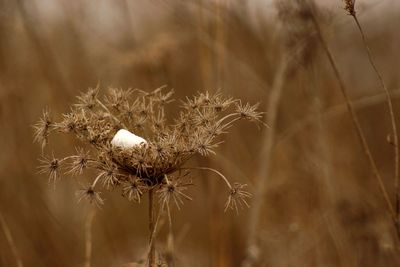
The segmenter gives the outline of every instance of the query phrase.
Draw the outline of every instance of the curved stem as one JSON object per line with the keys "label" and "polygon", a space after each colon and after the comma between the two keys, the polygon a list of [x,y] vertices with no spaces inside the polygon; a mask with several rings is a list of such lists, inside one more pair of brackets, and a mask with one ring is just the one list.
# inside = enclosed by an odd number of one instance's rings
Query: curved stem
{"label": "curved stem", "polygon": [[103,175],[103,173],[100,173],[95,179],[91,186],[93,188],[94,188],[99,180]]}
{"label": "curved stem", "polygon": [[222,129],[224,129],[228,127],[234,123],[235,122],[242,119],[241,117],[236,117],[238,118],[235,118],[228,122],[226,124],[222,126]]}
{"label": "curved stem", "polygon": [[229,188],[230,189],[232,189],[232,187],[230,183],[226,177],[220,172],[212,168],[206,167],[186,167],[182,168],[179,168],[183,170],[186,169],[192,169],[203,170],[207,170],[215,173],[221,178],[222,178]]}
{"label": "curved stem", "polygon": [[373,58],[371,50],[366,39],[366,37],[362,28],[355,13],[353,13],[352,16],[354,19],[362,38],[363,43],[367,53],[369,61],[377,76],[383,91],[385,92],[387,104],[388,104],[389,112],[393,135],[393,140],[395,159],[395,200],[396,218],[397,224],[399,223],[400,205],[399,179],[399,163],[400,159],[399,155],[398,138],[398,133],[393,109],[392,96],[387,87],[380,72],[379,71]]}
{"label": "curved stem", "polygon": [[372,171],[378,183],[379,188],[386,204],[387,209],[397,231],[397,222],[396,213],[391,201],[388,193],[376,164],[374,157],[373,157],[369,146],[355,110],[349,97],[347,88],[339,72],[338,68],[330,50],[322,34],[322,31],[316,17],[314,9],[311,18],[312,18],[316,30],[317,36],[327,57],[336,78],[339,84],[339,88],[345,100],[346,105],[356,132],[361,144]]}
{"label": "curved stem", "polygon": [[219,120],[218,120],[216,124],[218,125],[222,123],[223,121],[233,116],[237,116],[239,114],[235,113],[230,113],[232,114],[229,114],[225,116]]}

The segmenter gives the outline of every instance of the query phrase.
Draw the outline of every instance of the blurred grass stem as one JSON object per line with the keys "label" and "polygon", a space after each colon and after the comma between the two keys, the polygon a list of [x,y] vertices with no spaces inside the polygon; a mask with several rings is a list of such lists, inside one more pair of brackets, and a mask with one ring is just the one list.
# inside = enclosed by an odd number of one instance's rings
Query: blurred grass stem
{"label": "blurred grass stem", "polygon": [[366,50],[369,61],[377,76],[382,89],[385,93],[390,115],[390,119],[392,128],[393,138],[393,142],[395,157],[395,199],[396,217],[396,221],[397,231],[400,231],[399,227],[400,213],[400,203],[399,180],[399,159],[398,134],[393,107],[392,96],[388,89],[382,76],[377,67],[370,48],[367,41],[366,36],[357,17],[356,12],[353,12],[351,15],[353,18],[361,35],[364,46]]}
{"label": "blurred grass stem", "polygon": [[257,177],[252,208],[250,212],[249,225],[249,232],[247,240],[247,245],[246,258],[242,263],[242,267],[252,267],[257,260],[258,248],[257,244],[258,228],[264,197],[264,193],[267,179],[270,175],[271,171],[272,154],[276,137],[276,129],[278,112],[281,99],[283,85],[288,72],[289,61],[285,56],[279,65],[270,94],[270,95],[267,107],[267,120],[271,129],[265,132],[264,140],[262,146],[263,148],[261,158],[263,161],[257,175]]}
{"label": "blurred grass stem", "polygon": [[[388,193],[385,186],[382,178],[379,172],[365,136],[352,103],[348,95],[348,91],[335,63],[333,56],[322,34],[322,31],[316,17],[314,6],[314,2],[311,0],[309,3],[313,12],[312,15],[312,20],[314,24],[317,34],[319,40],[333,70],[336,78],[339,84],[339,87],[344,98],[346,103],[347,108],[350,114],[351,119],[354,126],[357,134],[374,175],[377,181],[382,195],[386,203],[387,209],[393,221],[394,225],[397,230],[397,223],[396,214]],[[397,231],[397,235],[400,240],[399,232]]]}
{"label": "blurred grass stem", "polygon": [[5,219],[2,213],[0,211],[0,223],[7,241],[10,247],[16,261],[16,266],[19,267],[23,267],[23,263],[20,257],[11,232]]}
{"label": "blurred grass stem", "polygon": [[95,214],[95,209],[91,209],[87,217],[85,225],[85,240],[86,238],[85,247],[85,267],[91,267],[92,251],[92,229],[93,221]]}

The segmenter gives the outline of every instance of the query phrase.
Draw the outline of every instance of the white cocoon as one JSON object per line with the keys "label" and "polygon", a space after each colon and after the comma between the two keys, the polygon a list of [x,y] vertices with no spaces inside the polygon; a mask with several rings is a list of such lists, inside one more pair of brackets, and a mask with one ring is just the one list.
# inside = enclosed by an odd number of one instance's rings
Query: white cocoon
{"label": "white cocoon", "polygon": [[115,135],[110,143],[114,146],[124,148],[131,148],[137,146],[143,145],[147,145],[147,141],[141,137],[138,136],[124,129],[120,129]]}

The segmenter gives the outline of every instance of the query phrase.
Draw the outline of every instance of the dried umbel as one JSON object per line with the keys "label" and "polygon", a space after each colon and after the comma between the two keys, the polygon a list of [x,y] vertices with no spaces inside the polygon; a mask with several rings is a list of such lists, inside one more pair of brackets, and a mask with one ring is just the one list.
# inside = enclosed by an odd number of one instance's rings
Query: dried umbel
{"label": "dried umbel", "polygon": [[76,176],[83,174],[86,168],[96,169],[98,173],[90,184],[79,192],[79,199],[87,199],[97,204],[103,204],[100,194],[101,189],[113,189],[119,187],[128,200],[139,202],[144,193],[150,190],[156,192],[163,207],[171,201],[179,207],[184,199],[191,199],[183,191],[192,183],[186,180],[192,169],[199,169],[212,171],[223,179],[228,187],[226,208],[238,209],[238,203],[247,205],[246,199],[252,196],[243,190],[244,185],[232,184],[219,172],[210,168],[188,167],[184,165],[190,158],[197,154],[204,156],[215,153],[215,148],[222,142],[220,138],[234,123],[243,120],[261,123],[262,112],[257,111],[257,105],[243,104],[238,100],[224,97],[220,94],[200,93],[181,102],[181,109],[176,119],[167,117],[166,105],[172,102],[173,91],[164,92],[162,87],[153,91],[109,89],[106,95],[100,96],[99,88],[92,88],[78,97],[78,103],[72,106],[71,112],[62,115],[61,121],[56,122],[52,121],[48,111],[43,113],[43,117],[35,126],[35,140],[44,146],[48,143],[50,133],[59,132],[72,134],[84,144],[84,148],[78,148],[75,155],[60,158],[42,156],[40,173],[48,172],[50,181],[58,180],[60,173]]}

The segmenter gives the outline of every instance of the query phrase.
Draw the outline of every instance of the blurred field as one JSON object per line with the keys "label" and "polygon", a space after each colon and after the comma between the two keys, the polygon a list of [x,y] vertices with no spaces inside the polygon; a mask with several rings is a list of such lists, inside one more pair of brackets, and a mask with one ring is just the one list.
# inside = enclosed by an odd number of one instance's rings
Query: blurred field
{"label": "blurred field", "polygon": [[[252,102],[260,102],[262,111],[268,111],[265,120],[270,117],[271,89],[282,83],[282,94],[276,106],[277,120],[272,129],[260,128],[245,123],[233,128],[216,155],[208,159],[196,158],[193,163],[218,169],[233,181],[248,183],[251,192],[256,192],[260,179],[264,179],[265,190],[255,236],[258,249],[256,266],[400,266],[399,241],[376,181],[365,158],[331,68],[306,16],[288,12],[288,5],[298,1],[104,1],[1,0],[0,5],[0,217],[0,267],[17,266],[13,249],[6,237],[10,234],[23,266],[83,266],[85,259],[85,222],[93,207],[84,203],[78,204],[75,195],[80,182],[68,177],[61,180],[55,188],[47,183],[46,175],[38,175],[36,168],[41,151],[39,145],[33,144],[32,127],[46,106],[57,116],[66,111],[79,93],[91,86],[152,89],[165,85],[175,90],[176,100],[203,90],[216,91]],[[217,177],[208,173],[192,172],[196,186],[189,191],[194,200],[186,203],[182,210],[173,210],[174,220],[176,266],[240,266],[245,258],[252,222],[252,209],[243,209],[239,215],[223,211],[227,194]],[[361,123],[391,198],[394,203],[394,148],[386,141],[391,128],[389,115],[383,92],[370,65],[354,22],[343,9],[343,2],[338,1],[317,1],[320,13],[319,20],[325,37],[356,106]],[[105,193],[106,202],[103,208],[96,211],[92,226],[93,266],[123,266],[138,260],[145,254],[147,240],[147,211],[144,205],[131,204],[116,191]],[[400,3],[394,0],[376,1],[358,0],[357,5],[359,19],[383,77],[394,96],[395,113],[400,115],[399,34]],[[50,139],[55,155],[66,155],[74,150],[74,140],[61,134]],[[159,235],[157,246],[160,253],[166,248],[165,224]],[[271,133],[273,143],[269,154],[264,148]],[[279,72],[284,64],[289,65],[284,72]],[[173,112],[179,100],[170,105]]]}

